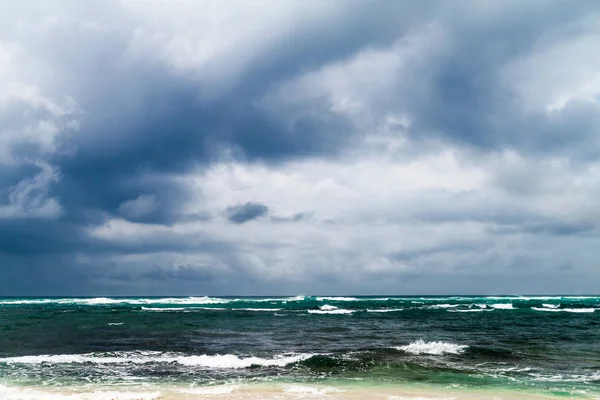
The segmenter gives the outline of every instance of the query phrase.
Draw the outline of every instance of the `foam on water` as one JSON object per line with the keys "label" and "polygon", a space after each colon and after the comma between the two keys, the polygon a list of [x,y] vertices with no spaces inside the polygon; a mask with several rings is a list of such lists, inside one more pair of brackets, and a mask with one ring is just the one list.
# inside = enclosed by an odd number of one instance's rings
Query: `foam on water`
{"label": "foam on water", "polygon": [[286,385],[283,389],[284,392],[288,393],[313,395],[325,395],[331,393],[342,393],[346,390],[339,389],[332,387],[326,387],[320,388],[311,386],[297,385]]}
{"label": "foam on water", "polygon": [[434,304],[436,305],[432,305],[428,306],[428,308],[441,309],[455,308],[461,306],[458,304]]}
{"label": "foam on water", "polygon": [[426,342],[421,339],[404,346],[395,347],[395,349],[407,352],[408,353],[417,355],[424,354],[436,355],[451,354],[460,354],[465,351],[468,347],[467,345],[463,345],[440,341],[436,341]]}
{"label": "foam on water", "polygon": [[[341,302],[346,301],[358,301],[362,300],[354,297],[317,297],[316,300],[319,301],[337,301]],[[367,300],[376,300],[374,299],[364,299]]]}
{"label": "foam on water", "polygon": [[402,311],[405,309],[401,308],[390,308],[388,309],[367,309],[367,312],[376,313],[382,313],[395,312]]}
{"label": "foam on water", "polygon": [[315,314],[350,314],[354,312],[354,310],[340,309],[337,307],[330,305],[326,304],[324,305],[319,307],[319,310],[308,310],[307,309],[308,313]]}
{"label": "foam on water", "polygon": [[219,298],[215,298],[204,296],[202,297],[172,298],[108,298],[104,297],[90,298],[68,298],[46,299],[26,299],[10,300],[6,299],[0,300],[0,305],[28,305],[44,304],[75,305],[99,306],[108,305],[147,305],[154,304],[177,305],[225,304],[234,300]]}
{"label": "foam on water", "polygon": [[543,306],[543,307],[555,309],[560,307],[561,304],[549,304],[545,303],[541,305]]}
{"label": "foam on water", "polygon": [[145,311],[160,312],[165,312],[182,311],[189,310],[192,308],[176,307],[143,307],[142,305],[141,309]]}
{"label": "foam on water", "polygon": [[80,364],[84,363],[101,364],[123,364],[176,363],[187,366],[221,369],[235,369],[248,368],[252,366],[283,366],[308,359],[315,354],[287,354],[272,358],[247,357],[241,358],[233,354],[217,355],[201,355],[195,356],[145,351],[143,352],[118,352],[106,354],[89,353],[85,354],[72,354],[25,356],[0,358],[0,364]]}
{"label": "foam on water", "polygon": [[355,311],[354,310],[340,309],[336,309],[332,310],[306,310],[311,314],[351,314]]}
{"label": "foam on water", "polygon": [[208,396],[230,394],[241,387],[238,385],[216,385],[218,386],[213,386],[195,387],[183,389],[178,390],[178,392],[195,395]]}
{"label": "foam on water", "polygon": [[531,309],[535,310],[535,311],[556,312],[561,312],[580,313],[592,313],[597,309],[593,308],[548,308],[532,307]]}
{"label": "foam on water", "polygon": [[511,303],[500,303],[496,304],[490,304],[490,308],[491,307],[495,309],[514,309],[513,304]]}
{"label": "foam on water", "polygon": [[100,391],[76,393],[65,393],[46,391],[28,388],[15,387],[0,385],[0,399],[21,400],[154,400],[160,398],[161,393],[155,391],[151,392],[143,391],[136,392],[126,391]]}

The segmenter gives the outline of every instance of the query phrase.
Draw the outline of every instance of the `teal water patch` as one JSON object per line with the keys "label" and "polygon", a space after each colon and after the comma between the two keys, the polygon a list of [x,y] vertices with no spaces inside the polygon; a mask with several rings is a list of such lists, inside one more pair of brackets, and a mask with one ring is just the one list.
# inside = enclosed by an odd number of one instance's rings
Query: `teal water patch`
{"label": "teal water patch", "polygon": [[600,296],[460,296],[414,297],[392,296],[362,297],[358,296],[218,297],[194,297],[143,298],[0,298],[0,376],[5,382],[54,385],[83,382],[116,385],[144,382],[149,383],[212,384],[222,382],[248,382],[289,379],[295,382],[312,382],[324,380],[356,380],[386,384],[457,385],[468,388],[506,388],[569,395],[600,393]]}

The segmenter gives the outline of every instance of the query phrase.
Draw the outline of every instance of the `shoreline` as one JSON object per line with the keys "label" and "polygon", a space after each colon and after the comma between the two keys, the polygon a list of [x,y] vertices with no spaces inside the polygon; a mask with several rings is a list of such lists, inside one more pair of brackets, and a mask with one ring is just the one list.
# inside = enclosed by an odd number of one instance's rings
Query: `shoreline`
{"label": "shoreline", "polygon": [[403,384],[388,383],[382,384],[365,381],[346,382],[328,381],[322,383],[285,381],[274,381],[266,383],[230,383],[200,386],[169,384],[116,385],[86,384],[75,386],[14,385],[0,382],[0,399],[15,400],[41,400],[45,399],[60,400],[178,400],[205,399],[221,400],[230,399],[262,399],[266,400],[321,399],[354,400],[364,399],[385,400],[545,400],[574,398],[579,399],[598,399],[598,393],[580,393],[528,391],[508,388],[474,388],[450,386],[429,386],[409,383]]}

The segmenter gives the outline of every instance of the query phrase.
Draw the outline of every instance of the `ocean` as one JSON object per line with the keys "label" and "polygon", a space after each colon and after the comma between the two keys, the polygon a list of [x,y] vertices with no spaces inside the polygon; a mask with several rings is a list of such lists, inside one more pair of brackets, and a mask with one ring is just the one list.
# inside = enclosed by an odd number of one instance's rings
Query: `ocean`
{"label": "ocean", "polygon": [[480,398],[565,398],[600,399],[600,296],[445,296],[423,297],[379,296],[375,297],[297,296],[293,297],[262,297],[0,298],[0,399],[123,399],[270,398],[277,399],[322,398],[443,399]]}

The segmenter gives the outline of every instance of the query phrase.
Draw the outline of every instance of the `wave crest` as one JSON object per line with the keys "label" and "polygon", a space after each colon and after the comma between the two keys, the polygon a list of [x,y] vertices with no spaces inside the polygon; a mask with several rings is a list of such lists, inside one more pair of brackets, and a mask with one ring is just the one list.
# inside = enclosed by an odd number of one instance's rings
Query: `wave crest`
{"label": "wave crest", "polygon": [[421,339],[416,341],[404,346],[395,347],[395,349],[403,351],[408,353],[417,355],[424,354],[436,355],[451,354],[462,354],[468,347],[467,345],[463,345],[440,341],[436,341],[426,342]]}
{"label": "wave crest", "polygon": [[100,364],[126,364],[175,363],[187,366],[193,366],[218,369],[235,369],[248,368],[254,366],[284,366],[308,359],[315,354],[286,354],[271,358],[249,357],[242,358],[232,354],[218,355],[202,355],[194,356],[155,352],[121,352],[119,353],[99,354],[95,353],[79,354],[47,355],[28,356],[0,358],[0,364],[81,364],[85,363]]}

